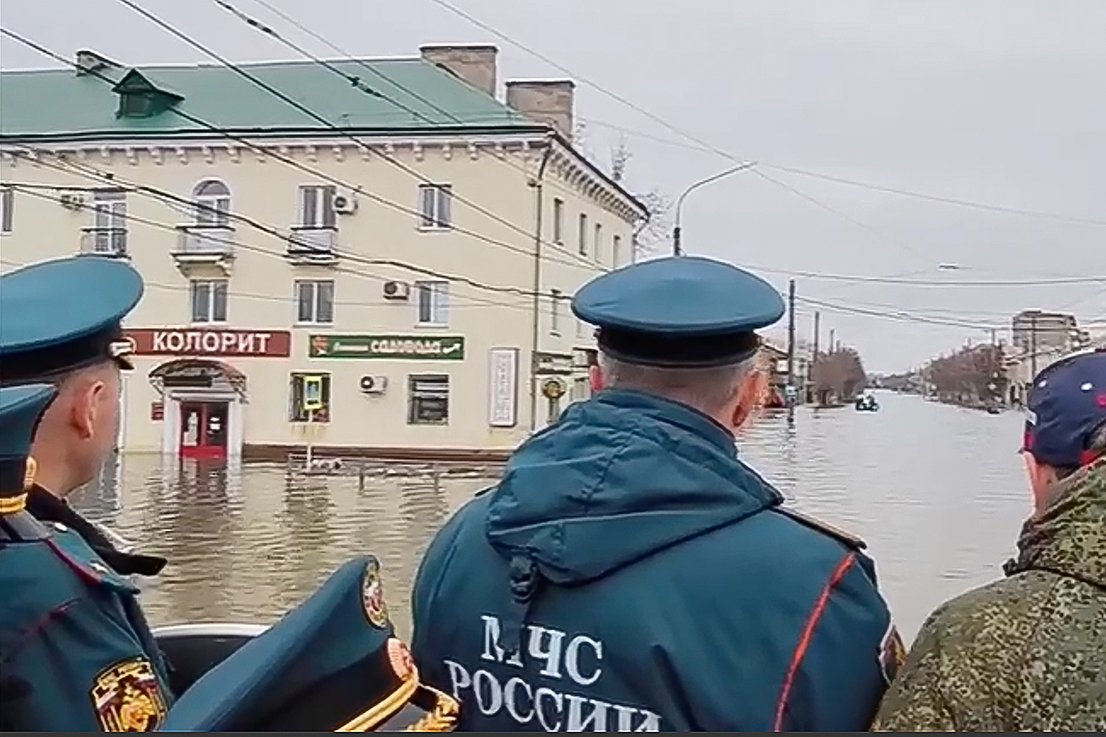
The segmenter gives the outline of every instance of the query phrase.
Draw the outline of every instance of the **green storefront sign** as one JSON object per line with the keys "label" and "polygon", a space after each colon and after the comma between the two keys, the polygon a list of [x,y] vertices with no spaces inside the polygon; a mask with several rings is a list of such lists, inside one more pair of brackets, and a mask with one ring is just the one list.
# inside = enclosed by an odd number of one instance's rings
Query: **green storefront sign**
{"label": "green storefront sign", "polygon": [[464,337],[453,336],[337,335],[311,335],[309,343],[309,357],[315,358],[391,359],[396,360],[442,360],[459,361],[464,359]]}

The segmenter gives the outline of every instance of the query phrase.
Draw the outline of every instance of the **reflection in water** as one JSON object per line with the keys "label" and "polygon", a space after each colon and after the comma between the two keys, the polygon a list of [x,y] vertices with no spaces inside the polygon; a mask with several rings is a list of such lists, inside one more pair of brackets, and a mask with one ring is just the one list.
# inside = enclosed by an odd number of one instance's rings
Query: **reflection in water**
{"label": "reflection in water", "polygon": [[[75,500],[79,508],[110,524],[145,551],[169,557],[170,563],[143,600],[155,624],[193,620],[270,621],[311,592],[327,574],[353,555],[372,553],[382,560],[389,605],[400,632],[409,632],[409,588],[428,540],[450,513],[491,481],[480,474],[438,473],[429,468],[371,469],[360,480],[354,463],[333,476],[305,476],[278,465],[251,465],[231,469],[189,460],[163,467],[159,456],[130,455]],[[925,402],[918,398],[887,395],[878,413],[800,408],[790,429],[785,413],[767,414],[739,440],[742,456],[780,489],[794,505],[865,538],[877,562],[880,582],[906,638],[912,637],[928,612],[941,601],[1001,575],[1001,563],[1011,554],[1020,524],[1029,510],[1029,499],[1017,454],[1021,418],[1014,414],[994,415]]]}

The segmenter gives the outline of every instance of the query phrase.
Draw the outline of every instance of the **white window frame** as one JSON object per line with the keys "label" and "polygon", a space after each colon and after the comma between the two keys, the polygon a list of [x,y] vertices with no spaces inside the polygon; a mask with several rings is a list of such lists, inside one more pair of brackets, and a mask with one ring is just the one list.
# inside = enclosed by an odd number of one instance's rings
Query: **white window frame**
{"label": "white window frame", "polygon": [[563,292],[558,289],[550,289],[551,308],[550,313],[550,330],[551,334],[560,336],[560,321],[561,307]]}
{"label": "white window frame", "polygon": [[14,224],[14,189],[10,187],[0,187],[0,235],[10,234],[13,230]]}
{"label": "white window frame", "polygon": [[416,296],[415,304],[416,312],[416,324],[425,327],[444,327],[448,325],[449,313],[449,281],[438,280],[440,281],[416,281],[414,284]]}
{"label": "white window frame", "polygon": [[622,239],[619,234],[614,234],[612,237],[612,266],[617,267],[621,264]]}
{"label": "white window frame", "polygon": [[580,213],[578,220],[578,251],[580,255],[588,256],[588,219],[586,213]]}
{"label": "white window frame", "polygon": [[[197,183],[193,190],[193,200],[196,205],[194,215],[194,225],[201,228],[217,228],[226,229],[230,228],[231,194],[230,189],[223,180],[215,178],[207,178]],[[213,189],[217,191],[204,191]]]}
{"label": "white window frame", "polygon": [[[407,385],[407,424],[411,425],[434,426],[448,426],[451,412],[451,383],[449,374],[409,374]],[[439,420],[420,420],[416,412],[416,399],[422,399],[441,398],[444,393],[445,401],[445,416]],[[426,382],[424,386],[420,387],[419,382]]]}
{"label": "white window frame", "polygon": [[127,199],[126,192],[116,189],[101,189],[92,191],[92,227],[94,244],[92,253],[101,254],[124,255],[127,251]]}
{"label": "white window frame", "polygon": [[552,226],[552,240],[555,244],[564,245],[564,200],[560,198],[553,198]]}
{"label": "white window frame", "polygon": [[[295,325],[332,325],[334,321],[335,301],[334,303],[335,287],[335,280],[319,279],[294,280]],[[329,285],[330,297],[330,312],[329,319],[320,319],[320,313],[322,303],[321,294],[324,290],[319,289],[324,285]],[[301,310],[303,291],[308,288],[311,292],[310,301],[310,315],[305,319]]]}
{"label": "white window frame", "polygon": [[593,255],[596,261],[602,261],[602,245],[603,227],[601,223],[595,222],[593,228],[594,235],[593,246]]}
{"label": "white window frame", "polygon": [[[337,194],[337,189],[336,185],[312,183],[299,185],[297,196],[297,221],[299,229],[310,230],[335,230],[337,226],[337,214],[334,208],[334,199]],[[313,217],[309,218],[309,212]]]}
{"label": "white window frame", "polygon": [[419,229],[429,231],[448,230],[452,228],[452,185],[447,183],[420,184],[418,188],[418,205]]}
{"label": "white window frame", "polygon": [[[190,280],[189,291],[190,322],[194,324],[223,324],[227,323],[229,284],[228,280]],[[220,291],[222,295],[222,316],[216,314],[218,305],[217,298]],[[204,302],[202,315],[197,315],[198,298]]]}

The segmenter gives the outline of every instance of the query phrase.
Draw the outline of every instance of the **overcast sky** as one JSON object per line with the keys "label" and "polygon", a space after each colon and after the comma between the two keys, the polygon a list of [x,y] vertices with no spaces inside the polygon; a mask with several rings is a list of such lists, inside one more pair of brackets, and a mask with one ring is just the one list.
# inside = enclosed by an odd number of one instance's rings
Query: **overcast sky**
{"label": "overcast sky", "polygon": [[[785,290],[789,271],[944,280],[1025,280],[1106,273],[1106,0],[842,0],[815,2],[776,0],[689,0],[679,3],[632,0],[449,0],[472,16],[733,158],[756,160],[765,178],[748,171],[714,183],[688,198],[683,215],[685,248],[754,268]],[[565,76],[552,66],[429,0],[266,0],[346,50],[360,56],[410,55],[429,42],[492,42],[500,47],[500,79]],[[799,296],[883,314],[901,311],[932,319],[1008,325],[1010,314],[1022,308],[1065,309],[1106,326],[1106,285],[935,287],[845,282],[798,277]],[[211,61],[114,0],[2,0],[0,23],[63,54],[89,47],[127,64]],[[577,79],[577,115],[587,122],[586,147],[606,163],[610,147],[624,137],[634,154],[627,173],[633,189],[658,189],[673,198],[690,183],[734,164]],[[824,310],[823,327],[860,349],[869,370],[903,370],[970,341],[990,340],[987,330],[891,320]],[[138,0],[143,6],[236,61],[296,58],[292,51],[241,23],[209,0]],[[1072,219],[989,211],[907,197],[786,172],[779,165],[886,187],[1014,209],[1059,214]],[[320,56],[336,55],[251,0],[232,2]],[[5,69],[50,66],[34,52],[2,39],[0,63]],[[811,336],[810,305],[800,306],[799,334]],[[958,264],[958,271],[937,270],[940,263]]]}

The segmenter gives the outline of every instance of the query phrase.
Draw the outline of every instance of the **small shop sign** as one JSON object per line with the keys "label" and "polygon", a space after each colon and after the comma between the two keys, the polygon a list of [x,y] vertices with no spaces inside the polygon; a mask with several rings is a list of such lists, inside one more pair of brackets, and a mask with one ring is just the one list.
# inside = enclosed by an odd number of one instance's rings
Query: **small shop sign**
{"label": "small shop sign", "polygon": [[457,361],[464,360],[464,338],[457,336],[384,336],[362,335],[311,335],[309,341],[309,358],[334,358]]}
{"label": "small shop sign", "polygon": [[519,349],[515,348],[493,348],[489,353],[489,425],[493,427],[510,428],[517,424],[517,409],[518,397],[517,393],[518,379]]}

